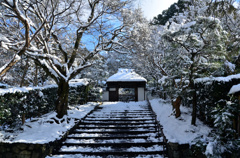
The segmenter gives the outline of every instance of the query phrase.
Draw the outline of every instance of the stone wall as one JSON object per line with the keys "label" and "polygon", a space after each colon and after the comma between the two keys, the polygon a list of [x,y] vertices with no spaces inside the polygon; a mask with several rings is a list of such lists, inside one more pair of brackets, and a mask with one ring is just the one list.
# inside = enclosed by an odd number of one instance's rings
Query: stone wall
{"label": "stone wall", "polygon": [[0,149],[1,153],[0,158],[43,158],[50,153],[51,153],[52,147],[48,144],[25,144],[21,143],[5,144],[0,143]]}
{"label": "stone wall", "polygon": [[189,144],[181,144],[169,142],[167,143],[167,147],[168,157],[171,158],[206,158],[206,156],[201,153],[200,152],[196,154],[192,152],[194,151],[191,149],[195,147],[193,145],[191,148]]}
{"label": "stone wall", "polygon": [[181,144],[168,142],[167,145],[167,150],[169,158],[188,158],[192,157],[191,154],[189,147],[189,144]]}

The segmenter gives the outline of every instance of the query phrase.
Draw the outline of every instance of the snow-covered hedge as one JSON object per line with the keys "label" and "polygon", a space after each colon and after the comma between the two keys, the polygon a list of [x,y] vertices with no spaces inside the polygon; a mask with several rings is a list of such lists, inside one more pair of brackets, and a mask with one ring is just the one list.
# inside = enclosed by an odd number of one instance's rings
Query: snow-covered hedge
{"label": "snow-covered hedge", "polygon": [[[240,83],[240,74],[236,75],[233,75],[225,77],[200,78],[195,80],[195,85],[197,93],[197,99],[198,117],[203,121],[211,125],[213,125],[214,118],[212,112],[218,105],[222,106],[222,107],[226,105],[226,101],[230,101],[230,95],[229,97],[228,93],[232,86],[237,84]],[[191,97],[190,93],[186,93],[184,97],[183,98],[183,104],[187,106],[191,105]]]}
{"label": "snow-covered hedge", "polygon": [[88,100],[89,101],[102,101],[102,95],[103,89],[101,87],[97,87],[91,86],[89,93]]}
{"label": "snow-covered hedge", "polygon": [[[57,85],[50,85],[52,86],[40,87],[30,87],[18,88],[0,89],[0,126],[4,127],[4,125],[10,125],[14,126],[21,123],[25,119],[39,116],[54,110],[55,108],[55,102],[57,98]],[[88,98],[88,92],[89,88],[88,83],[86,80],[75,82],[71,82],[69,92],[69,103],[70,105],[87,103]]]}

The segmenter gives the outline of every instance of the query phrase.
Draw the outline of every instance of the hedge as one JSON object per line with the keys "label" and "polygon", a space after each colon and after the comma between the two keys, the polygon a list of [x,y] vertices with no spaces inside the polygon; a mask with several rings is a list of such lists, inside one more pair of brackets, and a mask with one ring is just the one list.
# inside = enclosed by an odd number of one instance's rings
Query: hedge
{"label": "hedge", "polygon": [[[29,119],[40,116],[54,110],[55,108],[55,102],[57,98],[57,85],[50,85],[52,86],[40,87],[30,87],[18,88],[0,89],[0,125],[3,128],[10,126],[14,127],[22,123],[23,119]],[[88,101],[88,97],[89,85],[86,79],[79,82],[70,83],[69,94],[69,105],[83,104]]]}
{"label": "hedge", "polygon": [[[213,125],[213,119],[212,112],[214,108],[218,105],[225,106],[226,102],[230,100],[230,96],[228,94],[232,86],[240,83],[240,75],[230,75],[232,76],[222,77],[202,78],[196,79],[195,81],[195,85],[197,96],[197,112],[198,118],[199,118],[206,123],[210,125]],[[183,96],[183,105],[185,106],[189,106],[192,104],[191,101],[191,94],[190,92],[186,92]]]}

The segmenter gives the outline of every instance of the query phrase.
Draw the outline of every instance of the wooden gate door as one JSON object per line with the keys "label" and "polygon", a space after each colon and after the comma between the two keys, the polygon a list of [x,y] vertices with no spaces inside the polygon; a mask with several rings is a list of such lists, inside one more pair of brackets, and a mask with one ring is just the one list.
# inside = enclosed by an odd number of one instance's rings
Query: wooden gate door
{"label": "wooden gate door", "polygon": [[118,88],[109,88],[109,101],[118,101]]}

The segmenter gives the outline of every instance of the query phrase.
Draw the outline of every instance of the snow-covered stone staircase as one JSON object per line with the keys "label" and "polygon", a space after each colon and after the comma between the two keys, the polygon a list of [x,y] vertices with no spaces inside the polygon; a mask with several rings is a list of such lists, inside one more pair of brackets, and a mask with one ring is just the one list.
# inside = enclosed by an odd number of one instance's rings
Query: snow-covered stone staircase
{"label": "snow-covered stone staircase", "polygon": [[76,130],[69,135],[58,152],[52,157],[102,157],[106,158],[111,157],[158,157],[158,158],[163,157],[164,151],[163,143],[163,139],[159,131],[154,115],[149,107],[146,102],[142,102],[138,103],[131,102],[129,103],[105,103],[90,114],[83,120],[81,122]]}

